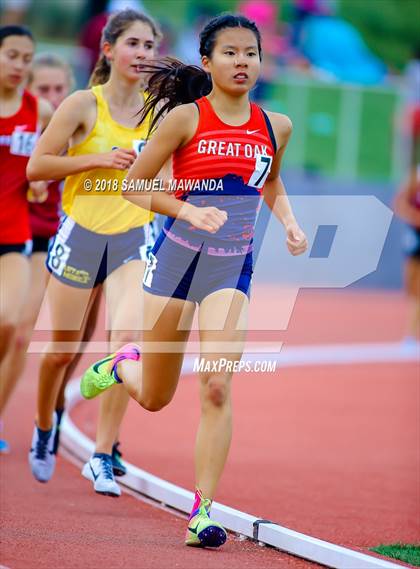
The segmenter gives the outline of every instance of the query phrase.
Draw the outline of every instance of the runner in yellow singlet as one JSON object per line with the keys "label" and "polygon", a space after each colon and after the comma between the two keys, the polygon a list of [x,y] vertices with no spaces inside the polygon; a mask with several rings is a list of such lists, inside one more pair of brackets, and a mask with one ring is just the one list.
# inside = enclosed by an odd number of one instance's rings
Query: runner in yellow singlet
{"label": "runner in yellow singlet", "polygon": [[[149,120],[138,127],[138,114],[144,106],[142,61],[153,58],[160,36],[158,28],[150,18],[131,10],[124,10],[111,17],[103,31],[102,44],[103,53],[92,75],[91,89],[74,93],[61,104],[52,120],[51,127],[45,131],[28,165],[28,176],[30,180],[66,178],[63,195],[63,209],[66,214],[48,252],[47,266],[52,275],[47,291],[52,324],[52,339],[41,359],[37,415],[29,459],[34,477],[41,482],[47,482],[52,476],[55,465],[53,446],[56,423],[54,412],[57,397],[66,369],[78,351],[89,311],[99,290],[103,285],[107,306],[107,323],[113,348],[139,337],[141,326],[141,298],[138,285],[141,281],[148,248],[153,244],[155,229],[152,214],[129,203],[121,197],[122,179],[145,143],[149,129]],[[101,400],[95,452],[82,471],[83,475],[93,481],[95,491],[109,495],[120,495],[120,489],[114,478],[111,453],[128,401],[125,391],[118,388]],[[67,156],[60,155],[68,145]],[[121,295],[121,290],[134,292]]]}

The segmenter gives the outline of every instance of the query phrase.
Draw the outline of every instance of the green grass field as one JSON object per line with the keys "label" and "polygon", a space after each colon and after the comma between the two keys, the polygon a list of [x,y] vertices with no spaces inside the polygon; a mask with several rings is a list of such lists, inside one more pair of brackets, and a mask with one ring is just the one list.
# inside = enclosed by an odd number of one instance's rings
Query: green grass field
{"label": "green grass field", "polygon": [[371,549],[371,550],[384,556],[399,560],[414,566],[420,567],[420,544],[407,544],[398,543],[394,544],[386,545],[381,545],[377,547]]}
{"label": "green grass field", "polygon": [[285,158],[285,165],[315,171],[326,175],[344,179],[382,181],[398,179],[394,143],[398,133],[396,129],[396,117],[399,106],[399,96],[397,88],[365,88],[339,84],[330,84],[312,79],[286,75],[269,87],[266,97],[269,110],[288,114],[293,122],[295,132]]}

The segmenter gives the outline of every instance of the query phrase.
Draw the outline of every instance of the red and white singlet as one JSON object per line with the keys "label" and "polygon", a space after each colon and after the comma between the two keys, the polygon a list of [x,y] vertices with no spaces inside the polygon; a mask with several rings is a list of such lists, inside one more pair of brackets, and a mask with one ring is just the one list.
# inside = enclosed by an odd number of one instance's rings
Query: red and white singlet
{"label": "red and white singlet", "polygon": [[250,250],[261,193],[269,173],[276,150],[276,144],[270,121],[262,109],[254,103],[250,103],[250,119],[241,126],[232,126],[225,123],[218,117],[207,97],[203,97],[195,102],[199,111],[199,120],[196,132],[190,142],[175,152],[173,158],[174,179],[171,184],[177,198],[192,203],[197,206],[213,206],[228,212],[228,220],[218,232],[210,237],[208,233],[194,228],[185,222],[168,218],[164,230],[167,236],[182,245],[195,249],[204,246],[209,254],[225,255],[238,255],[245,254]]}
{"label": "red and white singlet", "polygon": [[26,176],[26,166],[39,135],[38,124],[38,105],[35,97],[25,90],[22,96],[21,108],[14,115],[6,118],[0,116],[0,188],[1,196],[0,221],[0,244],[20,244],[31,238],[29,218],[29,210],[27,196],[28,182]]}

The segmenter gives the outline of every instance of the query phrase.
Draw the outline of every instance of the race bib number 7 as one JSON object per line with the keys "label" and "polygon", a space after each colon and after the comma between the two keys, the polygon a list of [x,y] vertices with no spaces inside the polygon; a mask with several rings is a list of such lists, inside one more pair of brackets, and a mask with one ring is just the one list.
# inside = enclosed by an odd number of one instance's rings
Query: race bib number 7
{"label": "race bib number 7", "polygon": [[255,160],[255,169],[248,182],[248,185],[254,187],[258,188],[262,188],[270,171],[272,162],[272,157],[260,154],[257,154]]}

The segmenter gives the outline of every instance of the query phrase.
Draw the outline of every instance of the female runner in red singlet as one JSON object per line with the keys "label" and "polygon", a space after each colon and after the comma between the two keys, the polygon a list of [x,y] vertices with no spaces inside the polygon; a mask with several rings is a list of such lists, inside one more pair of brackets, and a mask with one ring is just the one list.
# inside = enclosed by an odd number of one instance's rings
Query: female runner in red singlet
{"label": "female runner in red singlet", "polygon": [[[48,184],[48,192],[45,199],[40,202],[30,200],[29,206],[30,222],[32,237],[32,253],[29,260],[30,266],[30,280],[31,286],[22,311],[22,318],[2,366],[2,379],[9,388],[8,392],[10,397],[12,388],[18,381],[26,364],[26,353],[45,293],[49,275],[45,265],[49,241],[51,237],[55,235],[59,222],[61,207],[61,181],[53,181]],[[28,89],[33,95],[49,102],[53,109],[57,108],[70,92],[73,85],[73,75],[69,65],[53,54],[43,54],[34,58],[29,75]],[[59,428],[64,408],[64,393],[65,381],[58,397],[56,410],[57,420],[57,428],[54,449],[55,455],[58,450],[60,432]],[[99,296],[90,313],[85,333],[84,341],[88,342],[94,330],[100,300]],[[81,358],[77,357],[67,371],[67,377],[71,377],[75,367]]]}
{"label": "female runner in red singlet", "polygon": [[[22,316],[22,310],[30,288],[30,267],[28,259],[31,251],[31,235],[27,197],[28,183],[26,176],[26,165],[40,131],[47,123],[51,115],[51,110],[47,102],[39,101],[23,87],[29,73],[34,51],[34,41],[29,30],[20,26],[2,26],[0,31],[0,184],[2,195],[0,216],[0,363],[4,363],[5,357],[14,340],[17,328]],[[14,387],[14,382],[8,382],[2,366],[0,364],[0,415]],[[35,200],[45,197],[45,183],[31,185]]]}
{"label": "female runner in red singlet", "polygon": [[[82,394],[90,399],[119,382],[140,405],[151,411],[158,411],[169,403],[175,393],[196,304],[199,308],[200,348],[205,365],[200,373],[201,417],[196,443],[196,496],[187,528],[186,545],[218,547],[226,541],[226,533],[220,524],[209,518],[210,505],[226,461],[231,438],[231,377],[243,353],[252,271],[252,239],[261,195],[285,228],[288,249],[293,256],[304,253],[307,247],[306,237],[296,222],[279,175],[280,164],[291,130],[291,122],[286,116],[265,111],[249,101],[249,93],[257,81],[261,60],[261,36],[254,23],[242,16],[222,15],[209,22],[200,35],[200,51],[204,70],[172,60],[150,67],[149,91],[152,95],[142,114],[162,101],[161,113],[170,110],[148,145],[132,166],[126,181],[127,197],[131,202],[168,216],[165,226],[152,251],[144,277],[145,303],[144,351],[140,359],[140,348],[129,344],[111,356],[97,362],[83,375],[81,386]],[[150,191],[150,184],[170,155],[173,159],[175,199],[163,191]]]}

